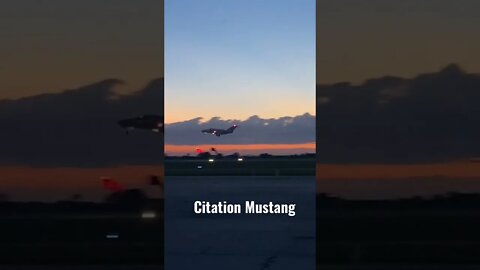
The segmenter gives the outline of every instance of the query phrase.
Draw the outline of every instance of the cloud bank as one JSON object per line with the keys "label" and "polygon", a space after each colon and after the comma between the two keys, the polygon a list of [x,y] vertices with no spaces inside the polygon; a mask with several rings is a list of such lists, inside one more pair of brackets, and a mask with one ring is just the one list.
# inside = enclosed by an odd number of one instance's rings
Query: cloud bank
{"label": "cloud bank", "polygon": [[[154,114],[163,115],[164,84],[162,79],[153,80],[143,88],[129,95],[115,95],[114,91],[115,87],[125,82],[117,79],[109,79],[75,89],[66,90],[60,93],[38,95],[14,100],[0,100],[0,165],[44,166],[49,167],[98,167],[128,165],[143,165],[160,164],[163,151],[163,135],[145,131],[132,132],[128,135],[116,124],[119,120],[145,114]],[[301,116],[272,119],[263,119],[255,115],[243,121],[223,120],[216,117],[202,123],[200,118],[166,126],[166,142],[179,145],[200,144],[262,144],[281,144],[315,142],[315,116],[306,114]],[[240,126],[233,135],[219,137],[203,134],[199,130],[211,127],[226,128],[234,122]]]}
{"label": "cloud bank", "polygon": [[113,89],[123,81],[115,79],[109,79],[76,89],[65,90],[61,93],[40,95],[14,100],[0,100],[0,165],[62,166],[91,166],[95,167],[130,164],[148,164],[159,163],[163,148],[163,137],[157,134],[145,133],[136,133],[129,136],[116,124],[118,120],[149,113],[163,115],[163,79],[157,79],[152,81],[144,88],[130,95],[115,96]]}
{"label": "cloud bank", "polygon": [[419,75],[411,80],[392,76],[369,80],[358,86],[354,86],[348,83],[340,83],[332,85],[317,85],[317,113],[318,117],[317,132],[318,157],[321,162],[340,163],[398,163],[439,162],[476,157],[480,157],[480,74],[466,74],[459,66],[451,64],[438,72]]}
{"label": "cloud bank", "polygon": [[[197,118],[167,125],[165,129],[165,144],[184,145],[209,144],[293,144],[315,142],[315,116],[307,114],[292,117],[288,116],[284,117],[267,119],[254,115],[245,120],[224,120],[219,117],[215,117],[204,122],[202,118]],[[202,134],[200,130],[211,128],[215,128],[226,129],[236,123],[239,127],[231,134],[218,137],[208,134]]]}
{"label": "cloud bank", "polygon": [[[341,83],[330,85],[317,85],[317,147],[320,162],[335,163],[398,163],[439,162],[480,157],[480,75],[467,73],[454,64],[437,72],[422,74],[410,79],[390,76],[369,80],[360,85]],[[163,136],[147,132],[137,132],[127,135],[116,125],[118,120],[143,114],[163,114],[163,79],[154,80],[144,88],[130,95],[114,96],[112,89],[123,81],[112,79],[55,94],[46,94],[14,100],[0,100],[0,165],[65,166],[100,166],[147,164],[158,164],[163,150]],[[306,114],[301,116],[264,119],[256,116],[240,121],[212,118],[205,122],[198,118],[166,126],[166,143],[178,145],[213,144],[293,144],[315,141],[315,116]],[[226,128],[235,122],[239,127],[234,134],[218,137],[200,133],[203,128]]]}

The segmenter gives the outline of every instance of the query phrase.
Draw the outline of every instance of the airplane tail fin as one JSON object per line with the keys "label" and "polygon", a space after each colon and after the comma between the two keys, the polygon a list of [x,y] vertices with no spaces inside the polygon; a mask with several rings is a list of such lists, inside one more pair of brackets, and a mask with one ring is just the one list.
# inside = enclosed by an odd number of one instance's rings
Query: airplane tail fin
{"label": "airplane tail fin", "polygon": [[237,126],[235,123],[234,125],[227,129],[227,130],[229,133],[233,133],[233,132],[237,127]]}

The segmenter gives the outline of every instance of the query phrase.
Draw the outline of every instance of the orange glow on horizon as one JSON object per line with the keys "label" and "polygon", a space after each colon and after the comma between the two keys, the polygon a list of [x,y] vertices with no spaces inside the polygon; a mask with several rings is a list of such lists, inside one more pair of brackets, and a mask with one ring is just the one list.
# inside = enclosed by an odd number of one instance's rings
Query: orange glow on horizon
{"label": "orange glow on horizon", "polygon": [[231,153],[238,152],[244,154],[272,153],[315,153],[316,144],[312,142],[313,143],[291,144],[246,144],[242,145],[234,144],[212,145],[177,145],[165,144],[165,152],[168,153],[181,154],[185,154],[189,153],[196,154],[195,149],[199,148],[207,151],[213,147],[217,149],[218,152],[223,153]]}
{"label": "orange glow on horizon", "polygon": [[354,164],[350,165],[346,164],[317,164],[316,168],[317,180],[336,179],[395,179],[418,178],[440,177],[461,178],[475,178],[480,177],[480,163],[465,161],[456,161],[456,162],[429,164],[395,164],[391,165],[379,164]]}
{"label": "orange glow on horizon", "polygon": [[150,165],[148,166],[128,166],[96,168],[76,168],[72,167],[58,168],[45,168],[14,166],[0,166],[0,190],[6,194],[14,200],[30,200],[55,201],[61,199],[67,199],[71,195],[76,193],[84,195],[85,199],[91,199],[95,201],[101,201],[109,192],[104,189],[101,178],[106,177],[113,179],[127,189],[136,188],[142,189],[154,196],[160,196],[161,194],[158,187],[149,186],[149,176],[153,175],[160,176],[160,181],[163,181],[164,169],[162,165]]}
{"label": "orange glow on horizon", "polygon": [[[427,164],[399,164],[395,165],[373,164],[317,164],[317,188],[323,192],[348,196],[369,198],[394,196],[417,193],[443,193],[450,190],[480,191],[480,162],[458,161],[449,163]],[[108,177],[114,179],[126,188],[139,188],[151,192],[159,192],[159,188],[149,186],[147,178],[151,175],[158,175],[163,182],[163,165],[140,165],[138,166],[127,166],[96,168],[37,168],[18,166],[0,166],[1,172],[0,190],[15,200],[29,200],[37,198],[41,200],[53,200],[64,199],[68,196],[75,193],[85,195],[85,199],[102,200],[107,193],[102,186],[101,177]]]}

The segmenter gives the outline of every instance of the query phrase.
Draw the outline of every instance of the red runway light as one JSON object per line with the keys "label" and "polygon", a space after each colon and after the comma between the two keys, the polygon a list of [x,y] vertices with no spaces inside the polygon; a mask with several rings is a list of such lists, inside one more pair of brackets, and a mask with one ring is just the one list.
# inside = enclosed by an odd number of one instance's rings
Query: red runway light
{"label": "red runway light", "polygon": [[108,178],[101,178],[103,186],[106,190],[113,192],[117,192],[123,190],[122,186],[117,182],[115,180]]}

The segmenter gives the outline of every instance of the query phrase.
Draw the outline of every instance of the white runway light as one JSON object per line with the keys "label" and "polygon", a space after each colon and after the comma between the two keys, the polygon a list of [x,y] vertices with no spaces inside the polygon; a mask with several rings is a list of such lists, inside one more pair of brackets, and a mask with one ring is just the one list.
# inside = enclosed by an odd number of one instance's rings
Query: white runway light
{"label": "white runway light", "polygon": [[141,218],[144,219],[151,219],[156,218],[156,212],[152,211],[145,211],[141,213]]}
{"label": "white runway light", "polygon": [[118,239],[120,237],[119,234],[107,234],[106,237],[108,239]]}

